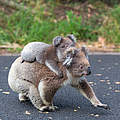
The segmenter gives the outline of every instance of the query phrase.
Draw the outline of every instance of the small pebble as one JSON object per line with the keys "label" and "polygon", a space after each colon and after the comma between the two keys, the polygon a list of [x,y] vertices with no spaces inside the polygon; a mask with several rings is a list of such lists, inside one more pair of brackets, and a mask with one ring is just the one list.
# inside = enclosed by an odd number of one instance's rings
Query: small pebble
{"label": "small pebble", "polygon": [[26,116],[27,115],[28,115],[32,114],[28,111],[25,111]]}

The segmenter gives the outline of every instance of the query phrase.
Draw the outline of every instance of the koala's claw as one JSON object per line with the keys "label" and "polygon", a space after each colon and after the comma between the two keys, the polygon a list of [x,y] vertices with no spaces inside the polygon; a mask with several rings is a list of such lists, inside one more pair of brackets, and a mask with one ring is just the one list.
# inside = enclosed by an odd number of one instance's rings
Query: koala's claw
{"label": "koala's claw", "polygon": [[49,112],[58,111],[60,109],[56,106],[44,106],[39,109],[41,112]]}
{"label": "koala's claw", "polygon": [[25,61],[22,59],[21,62],[22,63]]}
{"label": "koala's claw", "polygon": [[103,108],[107,110],[110,110],[110,107],[106,104],[102,105],[104,106],[98,105],[97,107]]}

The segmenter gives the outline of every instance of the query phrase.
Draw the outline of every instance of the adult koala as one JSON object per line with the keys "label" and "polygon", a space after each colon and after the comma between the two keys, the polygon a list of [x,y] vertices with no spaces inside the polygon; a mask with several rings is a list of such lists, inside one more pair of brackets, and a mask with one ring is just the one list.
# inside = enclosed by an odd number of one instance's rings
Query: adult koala
{"label": "adult koala", "polygon": [[106,109],[110,108],[105,104],[102,104],[95,95],[94,91],[92,89],[87,81],[84,76],[87,75],[89,75],[91,73],[90,66],[89,62],[85,54],[85,48],[78,49],[73,47],[69,48],[68,48],[64,54],[65,59],[62,64],[61,62],[59,65],[60,69],[62,70],[64,74],[64,78],[62,78],[59,80],[58,76],[47,67],[44,65],[40,64],[37,62],[30,63],[28,62],[21,63],[21,57],[17,58],[12,65],[10,71],[9,70],[8,82],[11,89],[19,94],[19,99],[20,101],[24,101],[27,100],[28,97],[32,103],[38,110],[42,111],[46,111],[46,110],[50,111],[54,111],[56,107],[54,106],[53,105],[53,98],[57,90],[63,86],[68,84],[78,89],[82,94],[84,96],[96,107],[102,107]]}

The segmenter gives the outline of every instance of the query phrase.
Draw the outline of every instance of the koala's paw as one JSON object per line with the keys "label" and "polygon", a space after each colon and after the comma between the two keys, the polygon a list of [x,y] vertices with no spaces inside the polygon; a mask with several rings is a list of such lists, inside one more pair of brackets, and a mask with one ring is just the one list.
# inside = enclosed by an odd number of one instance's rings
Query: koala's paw
{"label": "koala's paw", "polygon": [[19,98],[20,102],[23,102],[29,100],[29,98],[25,95],[21,93],[19,93]]}
{"label": "koala's paw", "polygon": [[61,70],[58,74],[59,79],[60,78],[63,78],[63,72]]}
{"label": "koala's paw", "polygon": [[107,110],[110,110],[110,108],[107,104],[103,104],[101,105],[97,105],[97,107],[103,108]]}
{"label": "koala's paw", "polygon": [[58,107],[54,106],[42,106],[39,110],[42,112],[55,112],[53,111],[58,110]]}

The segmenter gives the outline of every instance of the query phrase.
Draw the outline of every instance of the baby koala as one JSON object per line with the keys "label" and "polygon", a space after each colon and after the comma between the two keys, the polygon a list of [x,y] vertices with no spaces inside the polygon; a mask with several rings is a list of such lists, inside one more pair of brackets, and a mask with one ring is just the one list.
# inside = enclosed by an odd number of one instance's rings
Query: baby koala
{"label": "baby koala", "polygon": [[63,77],[63,73],[62,72],[59,68],[58,66],[58,62],[62,62],[64,58],[64,52],[65,52],[67,48],[74,47],[76,43],[76,37],[75,39],[74,35],[70,34],[65,37],[58,36],[53,39],[53,43],[51,44],[52,45],[41,42],[32,42],[26,45],[23,49],[21,53],[22,61],[22,62],[26,61],[28,62],[32,62],[36,61],[40,63],[40,64],[44,64],[51,70],[57,74],[59,78],[62,78]]}

